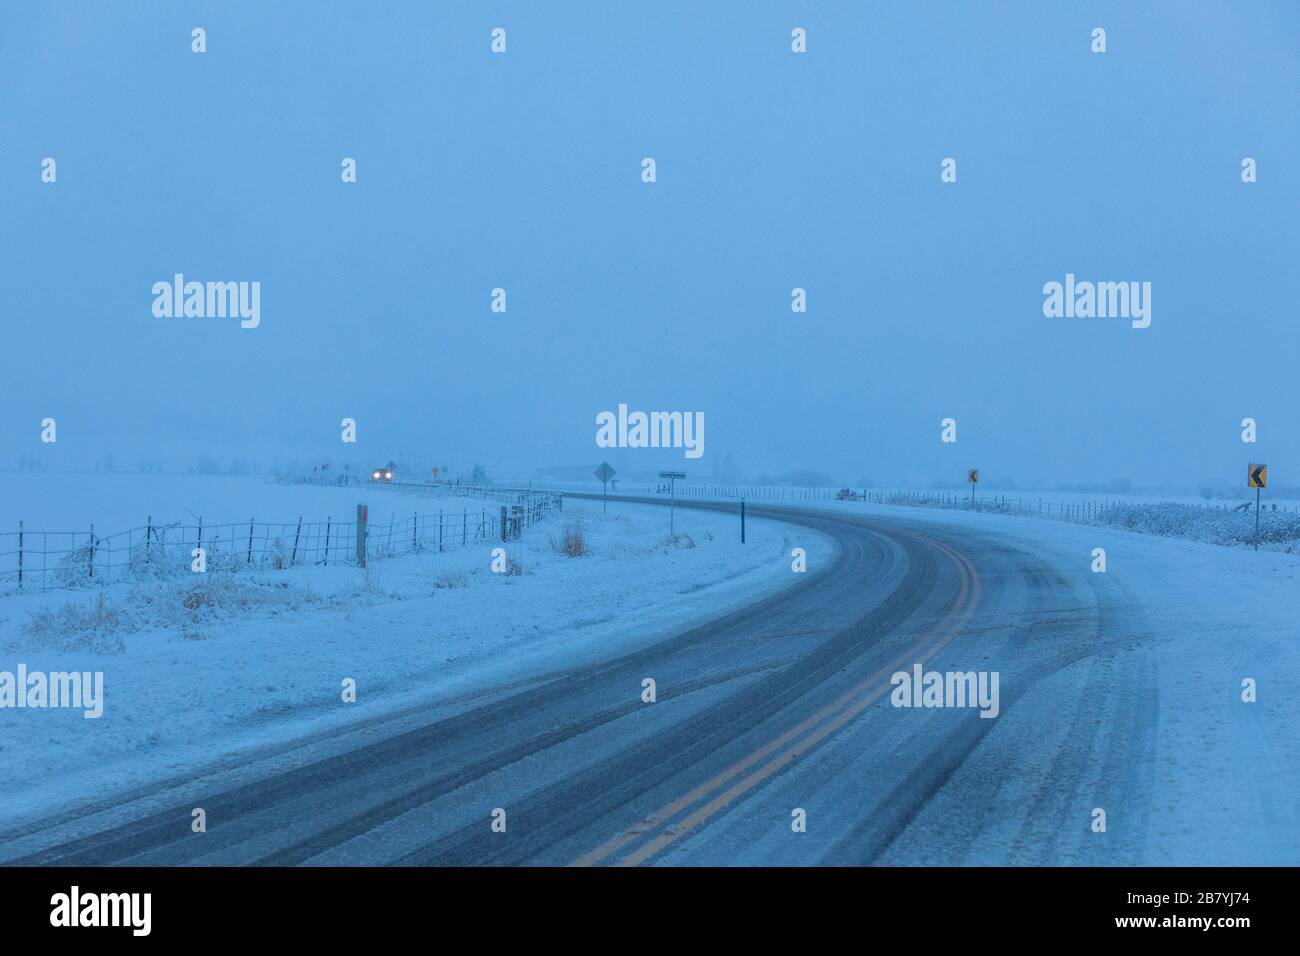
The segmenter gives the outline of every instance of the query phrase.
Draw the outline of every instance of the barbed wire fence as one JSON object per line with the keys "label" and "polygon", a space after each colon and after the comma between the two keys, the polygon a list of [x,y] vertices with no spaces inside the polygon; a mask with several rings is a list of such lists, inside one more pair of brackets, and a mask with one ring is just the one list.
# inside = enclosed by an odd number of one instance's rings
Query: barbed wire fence
{"label": "barbed wire fence", "polygon": [[0,532],[0,588],[11,591],[82,587],[128,580],[190,573],[195,550],[203,549],[207,571],[231,571],[338,565],[358,566],[364,560],[408,553],[441,552],[468,545],[517,539],[529,528],[562,511],[562,495],[549,491],[369,482],[345,479],[330,484],[346,485],[352,482],[369,490],[424,496],[471,496],[502,503],[493,507],[446,509],[422,512],[417,509],[384,525],[366,520],[364,539],[358,547],[356,515],[343,519],[277,521],[250,520],[209,525],[200,517],[193,523],[157,523],[149,516],[144,525],[101,535],[92,523],[85,531],[29,531],[21,521],[16,531]]}
{"label": "barbed wire fence", "polygon": [[[1038,498],[977,491],[974,497],[967,491],[867,488],[844,488],[693,483],[677,481],[673,490],[677,497],[721,498],[757,502],[812,502],[857,501],[881,504],[937,506],[1012,514],[1037,514],[1086,519],[1110,507],[1131,503],[1129,499],[1101,495],[1081,496],[1076,500]],[[669,483],[616,481],[607,489],[611,495],[669,496]],[[544,480],[528,481],[534,489],[553,489],[599,494],[603,490],[600,482]],[[1248,502],[1243,498],[1243,503],[1206,502],[1188,503],[1188,507],[1222,511],[1242,510]],[[1293,504],[1273,505],[1273,512],[1300,513],[1300,506]]]}
{"label": "barbed wire fence", "polygon": [[[690,497],[727,500],[744,500],[750,503],[847,502],[971,511],[1006,515],[1043,517],[1066,522],[1141,530],[1151,533],[1196,538],[1195,526],[1200,522],[1204,533],[1199,538],[1227,544],[1255,544],[1291,550],[1300,549],[1300,508],[1294,502],[1264,503],[1257,532],[1254,527],[1254,501],[1247,499],[1237,503],[1210,501],[1186,503],[1118,496],[1095,495],[1076,499],[1029,497],[999,493],[962,491],[872,488],[846,488],[718,484],[677,481],[671,491],[678,499]],[[671,496],[669,483],[618,481],[609,493],[667,499]],[[599,482],[532,480],[530,486],[600,495]]]}

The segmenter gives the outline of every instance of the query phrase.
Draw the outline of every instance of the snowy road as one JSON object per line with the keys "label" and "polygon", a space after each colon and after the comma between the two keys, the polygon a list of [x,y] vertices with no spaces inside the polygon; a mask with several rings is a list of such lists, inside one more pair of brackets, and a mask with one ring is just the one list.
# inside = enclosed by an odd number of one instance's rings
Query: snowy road
{"label": "snowy road", "polygon": [[[1278,780],[1292,780],[1296,754],[1269,748],[1284,737],[1233,715],[1236,670],[1222,676],[1224,704],[1178,700],[1178,684],[1161,685],[1159,612],[1120,573],[1090,574],[1083,543],[1054,552],[1007,531],[1019,526],[879,509],[859,513],[754,506],[751,514],[814,529],[838,543],[835,560],[795,577],[784,592],[621,657],[519,681],[426,712],[406,712],[317,738],[246,767],[214,767],[210,773],[0,835],[0,861],[27,864],[862,864],[1296,862],[1295,784],[1280,783],[1266,812],[1253,803]],[[892,707],[890,675],[919,663],[927,670],[999,672],[1000,714],[988,720],[971,708]],[[1223,744],[1271,758],[1277,778],[1218,781],[1208,792],[1186,790],[1198,752],[1212,753],[1211,732]],[[1215,837],[1183,836],[1189,822],[1218,827]],[[191,833],[193,808],[206,810],[208,833]],[[1170,705],[1193,727],[1164,728]],[[1090,830],[1096,807],[1108,814],[1107,833]],[[656,681],[658,701],[642,702],[644,678]],[[796,809],[806,814],[806,833],[791,828]],[[505,833],[491,827],[497,809],[505,810]],[[694,503],[677,506],[733,510],[735,505]]]}

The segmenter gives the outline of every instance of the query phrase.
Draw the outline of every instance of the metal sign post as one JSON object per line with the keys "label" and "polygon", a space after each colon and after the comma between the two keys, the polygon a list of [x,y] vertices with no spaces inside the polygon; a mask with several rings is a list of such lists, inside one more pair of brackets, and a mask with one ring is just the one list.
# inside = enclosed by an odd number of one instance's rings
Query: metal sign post
{"label": "metal sign post", "polygon": [[1250,463],[1248,467],[1248,487],[1253,487],[1256,491],[1255,551],[1258,551],[1260,516],[1260,493],[1262,489],[1267,487],[1267,465],[1262,463]]}
{"label": "metal sign post", "polygon": [[607,487],[608,481],[617,473],[606,461],[601,464],[594,473],[598,480],[602,481],[603,491],[603,499],[602,514],[607,513]]}
{"label": "metal sign post", "polygon": [[668,479],[670,483],[670,535],[675,534],[675,480],[683,479],[687,476],[682,472],[675,472],[669,471],[659,473],[660,479]]}

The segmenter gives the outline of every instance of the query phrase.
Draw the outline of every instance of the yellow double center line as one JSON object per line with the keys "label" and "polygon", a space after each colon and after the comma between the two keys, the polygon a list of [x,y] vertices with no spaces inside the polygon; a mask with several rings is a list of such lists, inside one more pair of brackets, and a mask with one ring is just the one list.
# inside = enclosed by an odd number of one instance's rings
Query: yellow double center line
{"label": "yellow double center line", "polygon": [[[640,824],[622,832],[569,864],[575,867],[599,864],[625,847],[662,826],[663,831],[615,864],[621,866],[634,866],[644,862],[704,822],[824,740],[889,691],[891,675],[909,664],[926,662],[952,641],[974,614],[980,598],[980,578],[974,567],[965,557],[943,543],[912,532],[905,533],[940,550],[955,563],[961,578],[959,593],[943,620],[951,624],[937,633],[923,637],[907,651],[796,726],[644,819]],[[741,778],[669,827],[665,824],[737,777]],[[780,750],[771,760],[761,762]]]}

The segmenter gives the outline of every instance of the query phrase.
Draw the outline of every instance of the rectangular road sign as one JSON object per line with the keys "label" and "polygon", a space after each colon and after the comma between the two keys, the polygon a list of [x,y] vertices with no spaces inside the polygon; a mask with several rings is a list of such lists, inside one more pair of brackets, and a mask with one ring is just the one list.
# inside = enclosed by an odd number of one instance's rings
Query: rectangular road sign
{"label": "rectangular road sign", "polygon": [[668,471],[661,471],[658,476],[662,479],[684,479],[686,476],[684,472]]}
{"label": "rectangular road sign", "polygon": [[1262,464],[1251,463],[1248,467],[1248,487],[1253,488],[1267,488],[1267,464]]}
{"label": "rectangular road sign", "polygon": [[979,483],[979,469],[968,469],[968,483]]}

